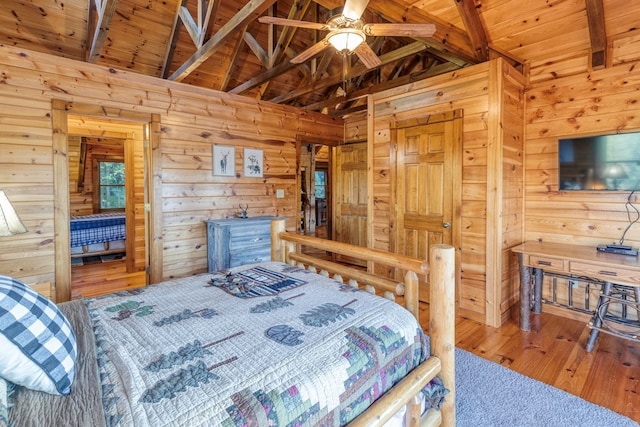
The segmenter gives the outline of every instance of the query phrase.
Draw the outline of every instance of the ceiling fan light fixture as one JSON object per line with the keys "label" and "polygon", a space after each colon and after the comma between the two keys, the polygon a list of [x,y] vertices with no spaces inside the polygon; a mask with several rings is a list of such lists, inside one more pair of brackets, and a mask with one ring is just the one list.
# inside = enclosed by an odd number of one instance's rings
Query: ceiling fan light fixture
{"label": "ceiling fan light fixture", "polygon": [[329,42],[337,51],[349,53],[356,49],[361,44],[365,41],[366,36],[362,30],[354,28],[342,28],[333,31],[326,37]]}

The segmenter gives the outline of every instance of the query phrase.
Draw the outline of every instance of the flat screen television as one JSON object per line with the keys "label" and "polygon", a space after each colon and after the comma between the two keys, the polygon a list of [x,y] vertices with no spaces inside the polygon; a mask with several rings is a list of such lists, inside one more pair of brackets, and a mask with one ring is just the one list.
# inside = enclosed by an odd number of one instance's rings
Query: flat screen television
{"label": "flat screen television", "polygon": [[616,134],[574,138],[567,138],[559,139],[559,190],[627,191],[640,190],[640,132]]}

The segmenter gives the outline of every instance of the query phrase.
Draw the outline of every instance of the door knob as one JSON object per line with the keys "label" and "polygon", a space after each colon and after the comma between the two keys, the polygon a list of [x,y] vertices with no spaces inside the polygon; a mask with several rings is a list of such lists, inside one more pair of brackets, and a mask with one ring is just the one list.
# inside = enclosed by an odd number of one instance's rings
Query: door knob
{"label": "door knob", "polygon": [[445,222],[442,224],[443,228],[447,229],[450,228],[451,224],[449,222]]}

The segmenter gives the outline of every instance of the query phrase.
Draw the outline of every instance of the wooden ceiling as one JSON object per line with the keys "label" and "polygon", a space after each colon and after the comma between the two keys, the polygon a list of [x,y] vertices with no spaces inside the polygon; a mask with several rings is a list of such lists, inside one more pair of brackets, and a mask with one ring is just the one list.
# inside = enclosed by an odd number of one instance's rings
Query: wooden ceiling
{"label": "wooden ceiling", "polygon": [[117,0],[4,0],[0,8],[0,44],[11,45],[152,76],[341,116],[366,108],[366,94],[444,73],[500,56],[516,66],[534,82],[640,60],[640,1],[618,0],[370,0],[362,18],[368,23],[433,23],[437,28],[430,38],[369,37],[367,42],[383,63],[375,69],[367,69],[355,55],[344,56],[330,47],[300,65],[289,60],[323,38],[327,32],[259,23],[256,18],[263,15],[324,23],[330,10],[343,5],[343,0]]}

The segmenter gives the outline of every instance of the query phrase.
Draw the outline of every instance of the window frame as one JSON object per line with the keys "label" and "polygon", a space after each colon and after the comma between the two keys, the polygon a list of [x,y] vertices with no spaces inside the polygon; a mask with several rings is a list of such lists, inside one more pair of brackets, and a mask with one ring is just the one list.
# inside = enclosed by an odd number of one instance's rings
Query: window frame
{"label": "window frame", "polygon": [[[101,213],[104,212],[124,212],[126,208],[126,167],[124,158],[116,157],[104,157],[100,156],[95,158],[93,168],[94,172],[93,181],[93,211]],[[123,165],[124,170],[123,181],[122,185],[105,184],[104,186],[101,182],[100,167],[100,163],[119,163]],[[122,207],[112,208],[102,208],[102,187],[120,187],[123,189],[124,197],[124,204]]]}

